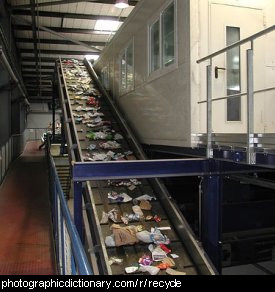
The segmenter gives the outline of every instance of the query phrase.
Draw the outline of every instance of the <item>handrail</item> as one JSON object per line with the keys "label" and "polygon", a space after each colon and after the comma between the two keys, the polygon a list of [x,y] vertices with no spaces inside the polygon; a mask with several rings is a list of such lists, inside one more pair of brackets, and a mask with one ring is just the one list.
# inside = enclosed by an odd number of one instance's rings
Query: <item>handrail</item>
{"label": "handrail", "polygon": [[75,256],[74,259],[76,262],[78,269],[79,273],[82,275],[93,275],[90,265],[88,261],[83,247],[77,231],[72,219],[71,215],[66,202],[65,198],[55,166],[52,156],[50,156],[50,160],[52,168],[54,173],[54,177],[57,187],[57,193],[59,197],[61,205],[62,211],[66,224],[68,232],[70,237],[72,249]]}
{"label": "handrail", "polygon": [[[238,97],[246,96],[247,94],[247,92],[245,92],[243,93],[235,94],[222,97],[218,98],[216,98],[212,99],[212,102],[218,102],[216,101],[226,100],[231,98]],[[269,87],[271,88],[267,88],[255,91],[254,92],[255,95],[261,93],[267,92],[275,90],[275,87]],[[207,100],[202,101],[198,102],[198,104],[202,104],[207,103]]]}
{"label": "handrail", "polygon": [[234,48],[237,47],[238,47],[249,42],[253,42],[254,40],[272,32],[275,30],[275,25],[272,26],[257,33],[253,35],[226,47],[207,56],[203,58],[198,60],[197,63],[199,64],[203,62],[211,59]]}
{"label": "handrail", "polygon": [[[247,164],[256,164],[256,158],[254,149],[255,147],[251,141],[251,137],[254,133],[255,129],[254,124],[254,102],[255,94],[270,91],[275,89],[274,87],[267,88],[256,91],[254,89],[254,40],[259,38],[274,31],[275,29],[275,25],[270,27],[263,30],[244,39],[234,43],[203,58],[198,60],[197,63],[199,64],[205,61],[209,60],[206,70],[207,92],[207,100],[205,101],[198,102],[198,104],[207,103],[207,158],[213,158],[213,130],[212,123],[213,113],[212,115],[213,107],[213,102],[224,100],[235,97],[247,96]],[[247,66],[247,92],[230,95],[213,99],[213,86],[212,82],[213,66],[213,58],[230,50],[236,47],[240,47],[249,42],[251,42],[251,48],[246,50]]]}
{"label": "handrail", "polygon": [[[54,200],[56,200],[58,195],[62,217],[62,222],[60,222],[61,226],[65,221],[66,228],[71,242],[71,247],[73,254],[73,258],[72,262],[75,262],[76,267],[77,267],[76,271],[81,275],[94,275],[92,270],[81,241],[67,204],[61,184],[58,175],[55,165],[54,160],[50,152],[50,138],[48,134],[47,139],[47,145],[46,149],[50,167],[50,174],[51,182],[53,185],[55,197]],[[55,212],[54,216],[59,217],[56,212],[60,213],[55,208],[54,212]],[[62,243],[64,248],[65,244],[65,240],[63,237]],[[58,226],[55,226],[58,232],[60,231]],[[64,227],[61,227],[61,230],[64,230]],[[64,250],[62,259],[64,259]],[[58,238],[56,243],[58,245]],[[64,266],[61,267],[64,269]],[[63,233],[63,231],[60,232]]]}

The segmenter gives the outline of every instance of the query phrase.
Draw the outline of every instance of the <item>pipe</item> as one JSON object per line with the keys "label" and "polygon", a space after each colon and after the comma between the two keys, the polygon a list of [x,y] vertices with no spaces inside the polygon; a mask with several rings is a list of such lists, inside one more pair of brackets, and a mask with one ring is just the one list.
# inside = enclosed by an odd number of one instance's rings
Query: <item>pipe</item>
{"label": "pipe", "polygon": [[0,47],[0,57],[4,65],[11,77],[14,82],[15,82],[23,96],[27,101],[29,105],[29,103],[27,99],[26,95],[22,87],[13,71],[3,51],[2,47]]}

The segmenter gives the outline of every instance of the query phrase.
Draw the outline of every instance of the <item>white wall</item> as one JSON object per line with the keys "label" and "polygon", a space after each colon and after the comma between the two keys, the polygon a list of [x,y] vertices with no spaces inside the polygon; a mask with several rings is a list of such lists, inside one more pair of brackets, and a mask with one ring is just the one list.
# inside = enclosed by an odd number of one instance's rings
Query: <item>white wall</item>
{"label": "white wall", "polygon": [[[130,124],[137,134],[141,143],[149,144],[191,147],[191,133],[201,133],[206,131],[206,105],[199,105],[198,102],[206,99],[206,63],[198,65],[197,60],[213,52],[213,39],[222,40],[223,36],[213,31],[211,36],[211,28],[215,19],[221,21],[225,15],[211,15],[211,4],[220,4],[226,7],[239,7],[243,10],[248,8],[252,11],[259,11],[259,25],[253,30],[245,18],[237,20],[243,22],[247,27],[246,34],[249,30],[256,32],[259,27],[263,28],[275,24],[275,0],[177,0],[178,58],[177,66],[165,74],[156,78],[148,78],[148,26],[159,11],[170,0],[144,0],[140,2],[100,57],[95,66],[98,73],[106,66],[110,66],[110,78],[111,92]],[[255,89],[258,89],[275,85],[275,61],[275,31],[271,36],[255,43],[255,60],[261,60],[260,64],[255,64]],[[275,132],[275,122],[273,106],[275,99],[275,91],[255,96],[255,132]],[[124,95],[120,96],[119,89],[120,61],[120,54],[134,38],[135,84],[135,90]],[[225,116],[225,102],[214,105],[214,132],[233,133],[246,133],[246,98],[242,98],[242,123],[227,123]],[[242,49],[242,66],[245,66],[245,50],[250,47],[245,45]],[[225,16],[230,20],[231,27],[238,16],[229,14]],[[246,76],[242,77],[242,92],[246,91]],[[225,41],[221,44],[221,48],[225,46]]]}
{"label": "white wall", "polygon": [[[200,65],[196,64],[197,60],[213,52],[212,44],[213,44],[212,38],[223,38],[221,34],[211,35],[211,22],[218,18],[229,18],[232,20],[227,24],[232,25],[235,21],[239,23],[243,20],[243,24],[249,27],[255,24],[245,18],[240,20],[237,15],[211,15],[211,4],[219,4],[225,7],[240,7],[240,11],[249,8],[253,14],[256,10],[262,12],[262,28],[257,30],[255,25],[255,33],[262,29],[266,28],[275,24],[275,0],[234,0],[192,0],[190,12],[191,16],[191,81],[192,103],[192,133],[201,133],[206,131],[206,105],[198,105],[198,101],[206,100],[206,67],[209,63],[206,62]],[[275,86],[275,67],[271,67],[275,65],[275,31],[272,34],[262,39],[255,41],[255,67],[254,71],[255,79],[255,90]],[[275,91],[259,94],[255,95],[255,132],[262,133],[270,133],[275,131],[275,119],[271,104],[274,104],[275,98]],[[219,133],[245,133],[247,128],[246,119],[247,114],[246,105],[246,97],[242,97],[242,123],[228,123],[225,116],[226,102],[222,102],[214,103],[213,110],[213,131]],[[244,67],[246,66],[245,50],[250,46],[243,46],[241,53],[241,61]],[[246,76],[242,77],[242,92],[246,92]],[[213,60],[214,65],[221,63],[223,56]],[[218,95],[214,90],[213,95],[214,98],[226,95],[225,91],[223,95]]]}
{"label": "white wall", "polygon": [[[48,105],[46,104],[31,104],[31,112],[28,116],[27,121],[27,126],[24,134],[26,142],[28,140],[40,140],[41,137],[50,124],[52,124],[52,114],[48,109]],[[56,122],[60,120],[60,115],[57,113],[55,117],[56,121]]]}
{"label": "white wall", "polygon": [[[191,128],[190,91],[190,82],[189,78],[190,64],[189,35],[189,1],[185,0],[181,0],[177,1],[178,37],[178,61],[176,66],[166,73],[152,78],[148,76],[148,25],[164,8],[170,1],[168,0],[144,0],[138,5],[121,29],[113,39],[111,43],[105,50],[95,67],[98,72],[107,65],[111,63],[111,78],[112,93],[115,97],[116,101],[122,109],[131,125],[137,134],[141,143],[151,144],[185,146],[190,145]],[[122,50],[126,48],[129,43],[134,38],[135,90],[127,94],[120,96],[119,89],[119,61]]]}

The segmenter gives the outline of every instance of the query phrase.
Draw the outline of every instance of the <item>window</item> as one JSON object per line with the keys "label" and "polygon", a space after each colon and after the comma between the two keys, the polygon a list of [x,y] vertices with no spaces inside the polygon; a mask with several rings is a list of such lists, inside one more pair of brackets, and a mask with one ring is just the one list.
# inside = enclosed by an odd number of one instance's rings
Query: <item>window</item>
{"label": "window", "polygon": [[150,36],[151,46],[151,70],[149,71],[153,72],[159,69],[160,69],[160,21],[158,20],[152,25],[150,29],[150,33],[151,37]]}
{"label": "window", "polygon": [[109,90],[110,89],[109,74],[109,67],[104,67],[101,72],[101,79],[103,86],[104,84],[105,89]]}
{"label": "window", "polygon": [[173,3],[163,12],[162,17],[162,36],[163,66],[165,66],[166,67],[174,63],[175,57],[175,33],[174,29],[175,25],[175,14],[174,3]]}
{"label": "window", "polygon": [[133,42],[131,42],[129,46],[122,52],[120,63],[120,87],[121,91],[128,92],[134,89],[134,57]]}
{"label": "window", "polygon": [[123,90],[127,88],[126,72],[126,54],[124,50],[122,57],[121,58],[121,89],[123,89]]}
{"label": "window", "polygon": [[133,43],[131,43],[127,49],[126,52],[126,68],[127,82],[126,86],[128,90],[133,90],[134,86],[134,76],[133,51]]}
{"label": "window", "polygon": [[[236,47],[227,52],[227,95],[232,95],[241,93],[241,83],[240,60],[240,48]],[[238,96],[233,98],[229,98],[227,101],[227,121],[241,121],[241,98],[242,97]],[[240,28],[236,27],[231,27],[227,26],[226,29],[226,34],[227,46],[228,46],[240,40]]]}
{"label": "window", "polygon": [[167,67],[175,63],[175,1],[174,1],[160,13],[160,15],[156,21],[150,25],[149,29],[150,45],[150,50],[149,48],[150,56],[150,73],[154,72]]}

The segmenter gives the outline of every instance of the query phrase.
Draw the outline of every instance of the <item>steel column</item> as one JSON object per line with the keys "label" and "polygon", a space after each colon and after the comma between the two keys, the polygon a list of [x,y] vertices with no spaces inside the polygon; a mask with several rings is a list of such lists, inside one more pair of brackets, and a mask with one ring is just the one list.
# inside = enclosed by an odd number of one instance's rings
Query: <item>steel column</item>
{"label": "steel column", "polygon": [[82,242],[83,242],[84,238],[83,230],[84,226],[83,220],[82,205],[82,183],[80,182],[74,182],[74,220],[76,228],[79,234],[79,236]]}
{"label": "steel column", "polygon": [[201,204],[202,215],[201,213],[202,221],[202,226],[201,230],[202,240],[203,245],[208,255],[212,261],[219,273],[221,273],[222,253],[222,245],[221,241],[222,233],[222,177],[215,175],[213,176],[207,176],[203,178],[202,187],[203,192],[202,197]]}
{"label": "steel column", "polygon": [[55,113],[56,107],[56,100],[55,91],[52,98],[52,143],[55,143],[55,136],[56,132],[55,131],[56,122],[55,118],[56,112]]}
{"label": "steel column", "polygon": [[212,127],[212,61],[211,59],[211,64],[207,66],[207,158],[213,158],[213,154],[212,135],[213,130]]}
{"label": "steel column", "polygon": [[254,54],[252,49],[248,49],[250,50],[247,50],[247,163],[250,164],[254,164],[256,163],[255,159],[254,146],[254,114],[254,71],[253,60]]}

